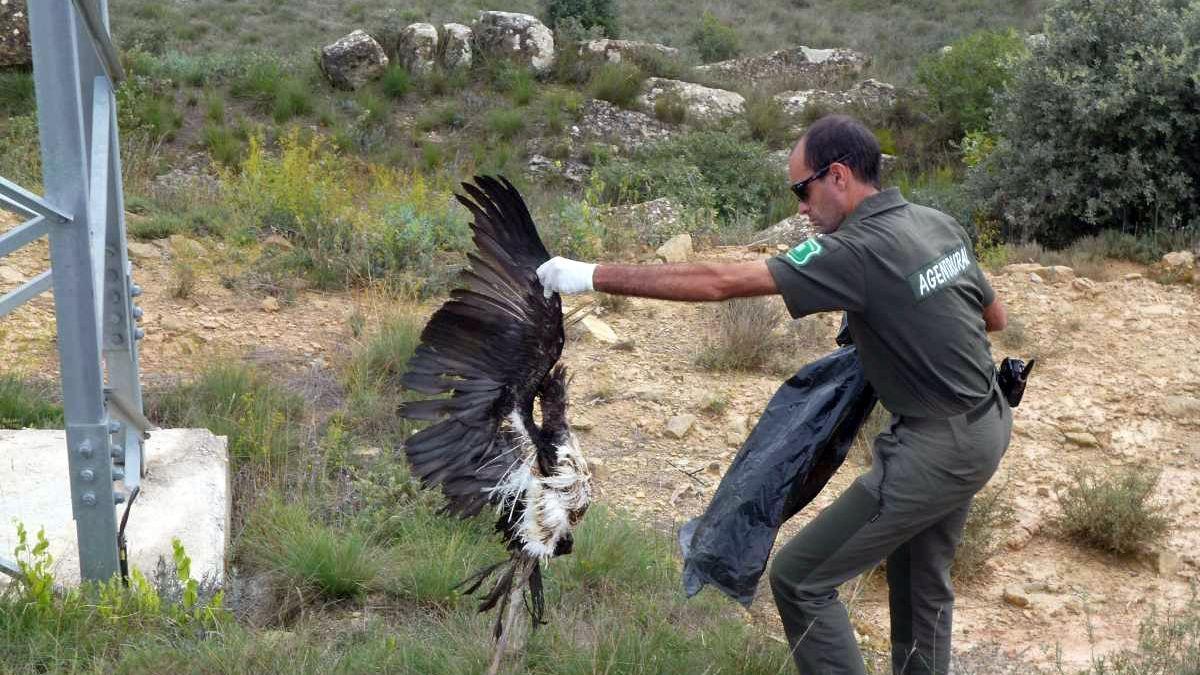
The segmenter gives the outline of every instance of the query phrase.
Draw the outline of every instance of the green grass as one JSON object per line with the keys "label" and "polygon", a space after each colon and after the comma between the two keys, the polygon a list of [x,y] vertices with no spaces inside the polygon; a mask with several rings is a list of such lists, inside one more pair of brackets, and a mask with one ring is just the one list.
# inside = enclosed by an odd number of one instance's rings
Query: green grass
{"label": "green grass", "polygon": [[526,114],[522,111],[517,109],[500,108],[489,111],[486,117],[486,125],[489,131],[499,138],[507,141],[513,139],[525,128],[526,120]]}
{"label": "green grass", "polygon": [[0,116],[24,115],[34,112],[36,106],[33,77],[31,72],[17,71],[5,71],[0,73]]}
{"label": "green grass", "polygon": [[63,407],[52,399],[50,386],[10,373],[0,374],[0,429],[20,429],[24,428],[53,429],[63,428]]}
{"label": "green grass", "polygon": [[381,79],[380,85],[385,94],[392,98],[401,98],[411,91],[413,87],[412,78],[406,68],[398,64],[392,64],[385,72]]}
{"label": "green grass", "polygon": [[364,534],[353,529],[336,528],[313,520],[307,508],[301,504],[284,504],[277,498],[270,498],[260,502],[249,518],[240,540],[247,563],[280,576],[288,586],[309,589],[330,600],[361,597],[376,583],[382,570],[382,560],[378,548],[371,545]]}
{"label": "green grass", "polygon": [[386,438],[398,442],[414,431],[413,423],[396,415],[396,407],[405,399],[400,380],[408,361],[419,344],[423,321],[416,315],[401,314],[390,317],[364,342],[356,348],[343,373],[343,379],[347,393],[348,423],[357,433],[376,438]]}
{"label": "green grass", "polygon": [[155,422],[166,428],[208,428],[216,435],[227,436],[229,454],[236,467],[245,464],[277,469],[300,447],[301,429],[297,426],[303,411],[301,399],[250,367],[235,363],[218,363],[199,374],[194,380],[165,390],[147,392],[147,412]]}

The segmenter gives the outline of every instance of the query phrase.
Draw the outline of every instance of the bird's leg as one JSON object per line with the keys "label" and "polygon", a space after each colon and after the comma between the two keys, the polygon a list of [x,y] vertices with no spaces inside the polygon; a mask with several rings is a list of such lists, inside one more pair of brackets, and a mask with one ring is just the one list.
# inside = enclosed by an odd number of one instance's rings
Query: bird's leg
{"label": "bird's leg", "polygon": [[529,624],[520,617],[525,608],[524,593],[532,568],[536,561],[522,557],[512,563],[520,567],[514,572],[515,579],[506,601],[500,637],[495,644],[492,659],[486,675],[497,675],[503,662],[521,654],[524,648]]}

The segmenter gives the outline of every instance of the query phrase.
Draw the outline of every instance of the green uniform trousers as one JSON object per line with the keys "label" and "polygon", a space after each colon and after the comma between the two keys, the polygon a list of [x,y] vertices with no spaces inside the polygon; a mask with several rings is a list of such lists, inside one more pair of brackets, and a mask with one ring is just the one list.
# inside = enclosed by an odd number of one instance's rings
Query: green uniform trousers
{"label": "green uniform trousers", "polygon": [[838,598],[837,586],[871,569],[886,557],[890,599],[893,670],[895,674],[948,674],[954,594],[948,572],[962,534],[971,499],[991,478],[1008,446],[1012,427],[1012,411],[994,385],[991,397],[969,413],[946,419],[893,417],[890,426],[876,438],[873,448],[873,465],[775,555],[768,577],[800,675],[863,674],[864,664],[844,605]]}

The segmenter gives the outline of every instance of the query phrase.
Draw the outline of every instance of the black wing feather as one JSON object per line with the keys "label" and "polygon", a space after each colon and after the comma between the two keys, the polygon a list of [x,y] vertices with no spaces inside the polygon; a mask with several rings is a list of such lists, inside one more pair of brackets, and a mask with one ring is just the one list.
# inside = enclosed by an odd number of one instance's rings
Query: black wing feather
{"label": "black wing feather", "polygon": [[406,441],[406,454],[425,487],[440,486],[448,501],[446,510],[459,515],[474,515],[490,501],[490,493],[516,456],[501,428],[501,420],[514,410],[528,412],[539,386],[560,357],[564,341],[561,301],[557,295],[545,299],[535,268],[550,258],[520,193],[506,179],[480,176],[462,186],[465,194],[454,195],[473,215],[471,227],[478,252],[467,255],[470,266],[461,276],[465,288],[456,289],[430,320],[400,382],[420,393],[450,396],[406,403],[399,412],[404,417],[435,422]]}

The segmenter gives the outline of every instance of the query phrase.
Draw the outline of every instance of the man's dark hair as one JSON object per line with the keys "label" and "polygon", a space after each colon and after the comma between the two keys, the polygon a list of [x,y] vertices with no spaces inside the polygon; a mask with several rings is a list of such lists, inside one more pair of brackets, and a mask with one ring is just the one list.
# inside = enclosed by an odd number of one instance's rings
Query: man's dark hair
{"label": "man's dark hair", "polygon": [[850,167],[854,177],[879,189],[881,153],[878,141],[872,132],[856,119],[845,115],[828,115],[820,119],[808,128],[804,135],[804,149],[806,161],[812,171],[817,171],[833,162],[838,161]]}

